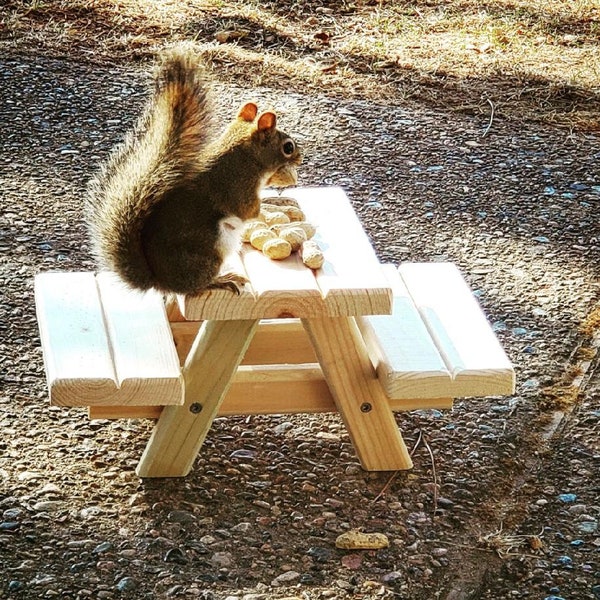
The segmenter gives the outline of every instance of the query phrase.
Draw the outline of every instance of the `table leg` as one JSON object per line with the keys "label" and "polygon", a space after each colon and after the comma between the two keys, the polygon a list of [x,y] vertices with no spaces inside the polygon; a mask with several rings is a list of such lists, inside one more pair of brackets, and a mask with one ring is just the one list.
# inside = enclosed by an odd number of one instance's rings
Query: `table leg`
{"label": "table leg", "polygon": [[336,318],[304,319],[303,324],[311,340],[338,410],[343,419],[362,465],[367,471],[377,471],[407,469],[412,468],[412,461],[397,425],[388,401],[375,373],[359,330],[353,318]]}
{"label": "table leg", "polygon": [[258,325],[258,320],[236,321],[206,321],[200,328],[183,368],[183,375],[185,383],[185,400],[183,406],[165,406],[158,420],[138,466],[137,473],[140,477],[179,477],[187,475],[191,469],[209,429],[228,390],[233,377]]}

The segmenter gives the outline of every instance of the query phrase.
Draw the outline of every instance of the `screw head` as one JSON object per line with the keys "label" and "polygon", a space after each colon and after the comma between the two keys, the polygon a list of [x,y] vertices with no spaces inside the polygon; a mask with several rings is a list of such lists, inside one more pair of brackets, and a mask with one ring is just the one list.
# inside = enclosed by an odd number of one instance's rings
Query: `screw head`
{"label": "screw head", "polygon": [[360,408],[361,412],[366,413],[370,412],[372,410],[372,406],[370,403],[366,402],[362,404],[361,404]]}
{"label": "screw head", "polygon": [[202,406],[200,403],[196,402],[197,403],[192,403],[189,408],[189,409],[191,413],[196,414],[200,413],[202,410]]}

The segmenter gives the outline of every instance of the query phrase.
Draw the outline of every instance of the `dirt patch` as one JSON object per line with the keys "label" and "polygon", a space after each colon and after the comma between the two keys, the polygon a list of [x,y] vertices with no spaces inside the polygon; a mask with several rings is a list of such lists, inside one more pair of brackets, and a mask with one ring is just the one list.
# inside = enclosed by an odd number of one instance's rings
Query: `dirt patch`
{"label": "dirt patch", "polygon": [[584,0],[489,2],[470,0],[449,3],[439,0],[423,3],[367,1],[347,2],[258,3],[217,1],[149,3],[145,0],[73,2],[35,2],[8,0],[0,10],[0,41],[5,48],[26,48],[36,53],[84,56],[87,60],[107,63],[124,59],[145,59],[153,55],[158,47],[167,43],[193,40],[215,68],[215,75],[222,80],[250,86],[264,85],[284,90],[299,89],[345,97],[358,97],[493,117],[541,121],[579,129],[598,130],[600,106],[597,64],[597,41],[600,28],[600,10],[595,3]]}

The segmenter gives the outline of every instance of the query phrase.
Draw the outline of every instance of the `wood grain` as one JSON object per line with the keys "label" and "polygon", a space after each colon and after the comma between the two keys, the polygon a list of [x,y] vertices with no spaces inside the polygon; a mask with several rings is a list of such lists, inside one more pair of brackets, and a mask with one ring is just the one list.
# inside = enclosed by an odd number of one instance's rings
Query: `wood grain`
{"label": "wood grain", "polygon": [[298,188],[290,192],[308,212],[309,218],[318,229],[316,238],[325,252],[326,264],[315,273],[303,265],[297,253],[282,261],[272,261],[246,244],[242,251],[243,266],[250,282],[238,297],[225,290],[212,290],[196,296],[179,297],[179,308],[187,320],[265,319],[293,317],[302,318],[315,318],[364,314],[390,314],[392,294],[371,246],[350,203],[340,188]]}
{"label": "wood grain", "polygon": [[50,394],[51,404],[66,406],[86,406],[108,404],[138,405],[167,404],[180,404],[183,400],[183,381],[161,298],[157,295],[143,295],[131,292],[103,275],[98,281],[92,273],[47,273],[36,276],[35,285],[36,308]]}
{"label": "wood grain", "polygon": [[513,368],[468,285],[455,265],[451,263],[405,263],[398,268],[401,277],[445,363],[452,378],[449,393],[455,397],[499,395],[512,394],[515,388],[515,376]]}
{"label": "wood grain", "polygon": [[256,320],[237,321],[204,321],[183,368],[185,384],[185,401],[183,406],[168,406],[163,410],[139,463],[137,472],[140,477],[181,477],[189,473],[213,421],[230,386],[234,375],[258,324]]}
{"label": "wood grain", "polygon": [[378,380],[357,326],[353,318],[333,318],[331,319],[305,319],[303,323],[311,339],[337,408],[345,424],[362,465],[367,470],[388,470],[407,469],[412,467],[412,462],[395,421],[391,408]]}

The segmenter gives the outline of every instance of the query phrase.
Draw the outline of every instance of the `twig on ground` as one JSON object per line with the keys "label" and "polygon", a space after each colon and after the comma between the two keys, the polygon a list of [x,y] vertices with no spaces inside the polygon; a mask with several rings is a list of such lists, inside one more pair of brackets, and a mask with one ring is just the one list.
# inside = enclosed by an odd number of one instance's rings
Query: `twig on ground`
{"label": "twig on ground", "polygon": [[[373,502],[377,502],[385,493],[392,483],[396,478],[401,471],[395,471],[390,477],[379,493],[374,499]],[[416,442],[409,454],[412,457],[420,444],[423,438],[422,434],[422,430],[419,430],[419,434]]]}
{"label": "twig on ground", "polygon": [[[419,430],[417,440],[409,454],[412,457],[419,446],[422,442],[424,444],[429,454],[431,461],[434,487],[433,496],[433,519],[437,511],[438,497],[438,490],[437,477],[434,457],[430,446],[424,437],[422,430]],[[382,497],[401,471],[395,471],[390,477],[381,490],[374,499],[373,502],[377,502]]]}
{"label": "twig on ground", "polygon": [[429,453],[431,461],[434,487],[433,496],[433,511],[432,520],[435,516],[437,511],[438,497],[438,488],[436,471],[435,462],[432,450],[427,441],[423,439],[425,446]]}
{"label": "twig on ground", "polygon": [[487,101],[489,104],[491,108],[490,120],[486,129],[482,135],[482,138],[486,136],[490,130],[493,123],[495,109],[494,105],[490,99],[488,97]]}

